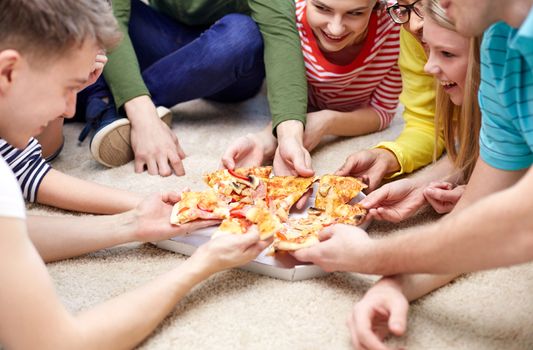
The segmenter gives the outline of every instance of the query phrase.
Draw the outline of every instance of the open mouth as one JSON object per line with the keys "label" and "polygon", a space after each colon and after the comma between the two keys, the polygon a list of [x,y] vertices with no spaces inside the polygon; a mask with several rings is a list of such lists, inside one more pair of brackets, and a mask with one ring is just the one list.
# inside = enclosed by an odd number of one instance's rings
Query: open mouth
{"label": "open mouth", "polygon": [[326,33],[325,31],[321,30],[321,31],[323,35],[327,40],[336,43],[341,42],[350,34],[346,34],[341,36],[336,36]]}
{"label": "open mouth", "polygon": [[457,83],[456,83],[452,81],[441,81],[440,83],[442,87],[443,87],[445,91],[447,91],[457,86]]}

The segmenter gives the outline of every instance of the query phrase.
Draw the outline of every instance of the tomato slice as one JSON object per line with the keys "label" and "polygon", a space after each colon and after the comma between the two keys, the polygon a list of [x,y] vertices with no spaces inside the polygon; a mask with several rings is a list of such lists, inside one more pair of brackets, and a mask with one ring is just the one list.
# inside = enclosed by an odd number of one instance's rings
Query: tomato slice
{"label": "tomato slice", "polygon": [[201,203],[200,202],[197,206],[197,208],[203,211],[212,213],[213,211],[213,209],[206,208],[202,207]]}
{"label": "tomato slice", "polygon": [[276,235],[280,240],[284,241],[288,241],[288,239],[283,233],[279,232],[277,232]]}
{"label": "tomato slice", "polygon": [[235,218],[245,219],[247,217],[241,212],[243,211],[239,211],[235,210],[237,211],[232,210],[231,212],[230,210],[230,217]]}
{"label": "tomato slice", "polygon": [[228,171],[231,175],[235,177],[246,181],[250,181],[250,180],[247,176],[243,175],[241,175],[230,169],[228,169]]}

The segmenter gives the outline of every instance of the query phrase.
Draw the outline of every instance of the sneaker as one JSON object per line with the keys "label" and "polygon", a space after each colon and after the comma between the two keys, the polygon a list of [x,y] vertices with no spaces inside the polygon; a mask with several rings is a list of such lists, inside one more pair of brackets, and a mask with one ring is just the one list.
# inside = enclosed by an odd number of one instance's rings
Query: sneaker
{"label": "sneaker", "polygon": [[[108,167],[117,167],[125,164],[134,159],[134,154],[132,149],[130,140],[131,126],[129,119],[125,117],[120,117],[116,112],[112,106],[111,109],[103,109],[96,120],[98,125],[94,125],[96,132],[91,141],[90,146],[90,151],[95,160]],[[162,121],[170,127],[172,123],[172,112],[168,109],[164,107],[157,107],[157,112]],[[100,100],[104,104],[106,103]]]}

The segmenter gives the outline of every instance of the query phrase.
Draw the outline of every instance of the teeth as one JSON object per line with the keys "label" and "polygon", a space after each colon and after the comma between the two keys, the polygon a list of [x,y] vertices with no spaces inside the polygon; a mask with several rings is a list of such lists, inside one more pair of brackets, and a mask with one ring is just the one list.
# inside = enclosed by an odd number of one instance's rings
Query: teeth
{"label": "teeth", "polygon": [[326,36],[331,39],[336,40],[338,40],[344,37],[345,36],[334,36],[324,32],[325,36]]}
{"label": "teeth", "polygon": [[455,82],[451,81],[440,81],[440,83],[441,85],[446,87],[455,86],[456,84]]}

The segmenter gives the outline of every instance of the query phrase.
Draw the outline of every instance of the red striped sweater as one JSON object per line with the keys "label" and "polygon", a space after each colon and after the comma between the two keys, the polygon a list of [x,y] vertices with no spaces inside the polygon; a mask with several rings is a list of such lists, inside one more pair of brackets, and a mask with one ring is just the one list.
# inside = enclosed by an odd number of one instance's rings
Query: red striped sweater
{"label": "red striped sweater", "polygon": [[360,52],[350,64],[341,66],[329,62],[323,55],[319,48],[314,35],[307,22],[306,15],[306,0],[295,0],[296,6],[297,27],[300,35],[306,70],[309,92],[309,104],[321,110],[328,109],[347,112],[369,106],[375,110],[380,118],[380,129],[386,128],[394,117],[398,103],[398,99],[402,89],[401,77],[398,65],[400,27],[391,20],[384,9],[373,12],[370,18],[367,37]]}

